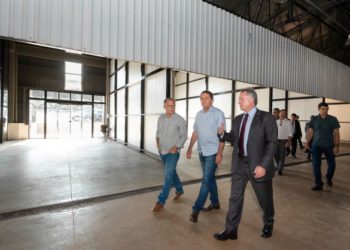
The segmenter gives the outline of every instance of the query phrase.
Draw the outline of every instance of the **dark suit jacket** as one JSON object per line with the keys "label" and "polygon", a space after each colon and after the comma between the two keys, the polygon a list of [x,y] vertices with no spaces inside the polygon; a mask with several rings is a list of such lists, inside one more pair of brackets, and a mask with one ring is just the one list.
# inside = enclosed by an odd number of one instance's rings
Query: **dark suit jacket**
{"label": "dark suit jacket", "polygon": [[[275,173],[273,158],[277,148],[278,130],[275,117],[268,113],[263,111],[257,110],[252,122],[249,133],[247,145],[248,163],[252,176],[256,182],[271,180]],[[231,133],[225,133],[222,140],[232,142],[234,147],[232,158],[232,174],[235,174],[238,163],[238,146],[240,125],[244,114],[242,114],[234,118]],[[259,165],[266,169],[266,175],[263,177],[258,179],[254,178],[254,169]]]}
{"label": "dark suit jacket", "polygon": [[296,138],[302,137],[302,132],[300,124],[301,123],[297,120],[295,120],[295,134],[294,134]]}

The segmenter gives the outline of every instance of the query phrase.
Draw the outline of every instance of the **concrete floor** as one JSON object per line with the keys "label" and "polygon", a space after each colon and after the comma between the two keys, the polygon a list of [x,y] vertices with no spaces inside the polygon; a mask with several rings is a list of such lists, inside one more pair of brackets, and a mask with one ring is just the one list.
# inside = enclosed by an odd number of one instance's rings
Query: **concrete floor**
{"label": "concrete floor", "polygon": [[[19,217],[0,221],[0,249],[233,249],[348,249],[350,242],[350,190],[348,186],[350,175],[350,156],[337,157],[337,168],[333,188],[326,187],[323,192],[310,192],[313,181],[310,162],[287,167],[285,175],[274,178],[274,185],[276,220],[274,235],[269,239],[262,239],[259,235],[262,226],[261,215],[252,189],[249,185],[245,197],[245,207],[237,241],[217,242],[210,235],[223,229],[230,187],[230,178],[218,179],[219,191],[222,209],[200,214],[198,225],[187,221],[199,189],[199,184],[185,185],[185,194],[178,203],[169,201],[159,214],[154,214],[150,211],[156,200],[162,181],[162,167],[158,160],[145,155],[116,143],[102,143],[98,140],[74,141],[40,140],[30,140],[17,142],[8,142],[0,146],[0,214],[26,208],[30,208],[139,189],[153,187],[158,190],[140,194],[134,193],[128,196],[108,201],[28,216]],[[200,179],[201,172],[196,155],[189,161],[182,157],[179,164],[179,175],[183,181]],[[225,160],[219,169],[218,175],[229,174],[230,156],[230,146],[225,149]],[[300,150],[297,159],[288,158],[288,163],[302,162],[305,157]],[[342,146],[342,153],[350,152],[349,146]]]}

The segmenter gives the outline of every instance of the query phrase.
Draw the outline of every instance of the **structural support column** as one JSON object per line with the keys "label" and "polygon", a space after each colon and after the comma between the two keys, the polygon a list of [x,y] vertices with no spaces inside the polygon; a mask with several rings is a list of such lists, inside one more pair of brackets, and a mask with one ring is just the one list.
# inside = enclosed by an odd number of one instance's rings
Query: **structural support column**
{"label": "structural support column", "polygon": [[8,122],[11,123],[16,123],[17,121],[17,98],[18,84],[17,80],[18,60],[17,46],[16,42],[11,41],[9,42],[8,53],[8,74],[9,90],[8,101],[9,99],[8,108]]}

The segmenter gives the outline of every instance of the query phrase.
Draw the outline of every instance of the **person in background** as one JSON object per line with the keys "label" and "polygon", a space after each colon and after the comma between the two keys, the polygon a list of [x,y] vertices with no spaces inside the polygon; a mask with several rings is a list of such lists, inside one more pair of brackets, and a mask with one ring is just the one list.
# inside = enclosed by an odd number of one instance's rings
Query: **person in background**
{"label": "person in background", "polygon": [[297,115],[294,113],[291,114],[291,119],[293,131],[293,134],[291,148],[291,154],[293,158],[297,158],[296,155],[297,146],[297,142],[298,138],[302,136],[302,134],[300,124],[298,120],[297,119]]}
{"label": "person in background", "polygon": [[[309,123],[308,121],[305,125],[305,129],[306,141],[307,139],[307,133],[310,126],[311,121],[312,121],[315,116],[313,115],[311,115],[310,118]],[[307,159],[311,160],[311,150],[307,149],[305,149],[305,153],[307,154]],[[310,147],[312,147],[312,139],[310,142]]]}
{"label": "person in background", "polygon": [[[300,149],[304,149],[304,146],[301,139],[302,138],[302,134],[301,129],[300,127],[300,135],[301,133],[300,137],[297,138],[298,143],[300,147]],[[297,114],[296,119],[299,123],[299,127],[300,125],[299,118],[299,114],[298,116]]]}
{"label": "person in background", "polygon": [[285,162],[286,150],[286,149],[290,147],[291,140],[293,135],[292,130],[292,125],[290,121],[287,118],[286,110],[282,109],[279,114],[280,118],[280,119],[275,122],[277,122],[278,132],[278,143],[277,150],[275,156],[275,161],[277,165],[278,175],[282,175]]}
{"label": "person in background", "polygon": [[273,111],[272,115],[273,113],[273,115],[276,119],[277,121],[279,118],[280,109],[278,108],[274,108]]}
{"label": "person in background", "polygon": [[318,104],[319,115],[311,120],[309,129],[308,129],[306,149],[311,149],[312,157],[313,170],[315,179],[315,185],[311,189],[314,191],[323,191],[323,186],[321,170],[321,158],[322,154],[324,154],[328,163],[328,167],[326,177],[328,186],[333,186],[333,177],[335,172],[336,164],[335,160],[335,156],[339,151],[340,136],[339,131],[340,125],[337,118],[331,115],[328,115],[329,108],[327,103],[323,102]]}

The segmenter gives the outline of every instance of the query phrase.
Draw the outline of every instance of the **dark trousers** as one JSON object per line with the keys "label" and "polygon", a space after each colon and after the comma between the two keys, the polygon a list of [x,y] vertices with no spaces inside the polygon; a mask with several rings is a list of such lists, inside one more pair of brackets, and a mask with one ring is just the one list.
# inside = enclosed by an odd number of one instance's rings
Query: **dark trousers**
{"label": "dark trousers", "polygon": [[225,229],[230,233],[237,232],[238,226],[240,222],[242,214],[243,204],[244,198],[244,194],[248,180],[252,183],[253,189],[257,197],[259,204],[263,211],[263,223],[266,225],[272,225],[274,222],[274,210],[273,197],[272,180],[264,182],[255,182],[250,172],[247,161],[239,159],[237,169],[232,175],[231,194],[229,201],[229,206],[227,214],[226,219]]}
{"label": "dark trousers", "polygon": [[296,155],[297,146],[297,142],[298,138],[297,135],[294,134],[292,138],[291,145],[291,155],[294,156]]}
{"label": "dark trousers", "polygon": [[336,167],[335,156],[333,152],[333,146],[329,147],[321,147],[316,145],[312,145],[312,157],[313,169],[315,180],[315,184],[318,185],[323,185],[322,179],[321,168],[321,158],[323,153],[324,153],[328,164],[327,174],[326,175],[327,179],[332,180],[335,170]]}
{"label": "dark trousers", "polygon": [[278,144],[276,152],[274,158],[277,165],[277,169],[282,171],[284,167],[285,163],[286,149],[286,144],[288,140],[278,140]]}

